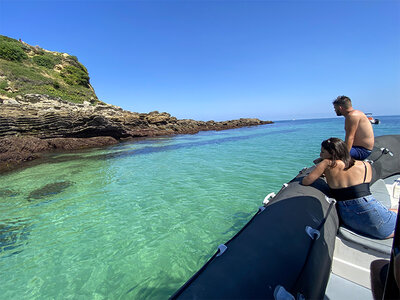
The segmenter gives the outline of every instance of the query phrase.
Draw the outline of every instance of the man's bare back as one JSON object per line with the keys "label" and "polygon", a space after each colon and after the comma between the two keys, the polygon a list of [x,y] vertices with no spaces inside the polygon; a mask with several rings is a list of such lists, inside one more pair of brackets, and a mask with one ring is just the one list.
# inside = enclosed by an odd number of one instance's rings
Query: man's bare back
{"label": "man's bare back", "polygon": [[372,150],[374,143],[374,135],[372,126],[370,122],[364,113],[358,110],[353,109],[346,114],[345,117],[346,144],[351,148],[351,146],[359,146],[367,149]]}

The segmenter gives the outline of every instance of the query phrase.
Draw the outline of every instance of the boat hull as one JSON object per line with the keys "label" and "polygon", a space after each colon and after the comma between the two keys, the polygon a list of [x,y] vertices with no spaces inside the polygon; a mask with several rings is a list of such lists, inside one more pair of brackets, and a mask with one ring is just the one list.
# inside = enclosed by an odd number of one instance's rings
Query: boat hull
{"label": "boat hull", "polygon": [[[259,211],[245,226],[241,231],[225,244],[227,248],[225,252],[221,254],[218,250],[211,259],[185,284],[170,298],[175,299],[267,299],[272,298],[276,289],[280,286],[295,296],[298,292],[308,298],[322,298],[328,281],[332,263],[335,238],[339,223],[334,204],[325,195],[328,188],[324,180],[319,179],[311,186],[304,186],[300,184],[300,179],[306,175],[302,172],[277,194],[264,209]],[[306,228],[311,228],[319,231],[319,237],[314,239],[306,233]]]}

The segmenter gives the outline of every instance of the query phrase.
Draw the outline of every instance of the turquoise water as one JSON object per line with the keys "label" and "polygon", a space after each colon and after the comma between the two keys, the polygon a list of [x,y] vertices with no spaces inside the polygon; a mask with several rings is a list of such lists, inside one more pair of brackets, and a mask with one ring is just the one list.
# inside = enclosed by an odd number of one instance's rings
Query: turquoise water
{"label": "turquoise water", "polygon": [[[271,125],[144,140],[132,143],[126,143],[104,149],[49,156],[44,162],[0,177],[0,299],[166,299],[215,253],[217,245],[228,240],[249,220],[268,193],[278,191],[283,183],[293,178],[301,168],[311,165],[312,160],[318,156],[321,141],[332,136],[344,137],[344,118],[311,120],[281,121]],[[392,117],[378,117],[382,124],[374,125],[375,135],[399,134],[400,116]]]}

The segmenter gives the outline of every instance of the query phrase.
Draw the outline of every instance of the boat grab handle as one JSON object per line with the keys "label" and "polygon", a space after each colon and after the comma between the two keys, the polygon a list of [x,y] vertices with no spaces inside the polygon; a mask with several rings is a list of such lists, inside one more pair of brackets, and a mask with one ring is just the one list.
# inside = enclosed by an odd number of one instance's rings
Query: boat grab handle
{"label": "boat grab handle", "polygon": [[277,195],[273,192],[270,193],[265,197],[263,201],[263,205],[265,206],[269,203],[271,199],[272,199]]}
{"label": "boat grab handle", "polygon": [[295,300],[295,297],[286,290],[283,286],[279,285],[275,287],[274,294],[274,299],[277,300]]}
{"label": "boat grab handle", "polygon": [[219,252],[216,256],[218,257],[222,255],[227,249],[228,247],[224,244],[220,244],[218,247]]}
{"label": "boat grab handle", "polygon": [[306,226],[305,230],[308,235],[314,240],[314,239],[317,240],[320,236],[320,231],[317,230],[309,226]]}
{"label": "boat grab handle", "polygon": [[381,150],[383,154],[390,154],[388,155],[393,156],[393,153],[387,148],[380,148],[380,150]]}

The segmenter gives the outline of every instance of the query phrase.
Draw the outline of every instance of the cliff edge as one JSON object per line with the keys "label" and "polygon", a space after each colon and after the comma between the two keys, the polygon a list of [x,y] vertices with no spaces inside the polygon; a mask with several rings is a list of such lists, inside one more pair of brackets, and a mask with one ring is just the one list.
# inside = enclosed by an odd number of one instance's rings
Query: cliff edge
{"label": "cliff edge", "polygon": [[72,150],[109,145],[133,138],[177,134],[191,134],[206,130],[221,130],[272,123],[271,121],[262,121],[258,119],[243,119],[220,122],[209,121],[205,122],[186,119],[180,120],[165,112],[154,111],[149,113],[139,113],[127,111],[119,107],[102,102],[97,97],[90,83],[89,75],[85,67],[79,62],[77,58],[68,54],[48,51],[4,36],[0,36],[0,172],[9,170],[25,161],[32,160],[39,157],[39,153],[54,150]]}

